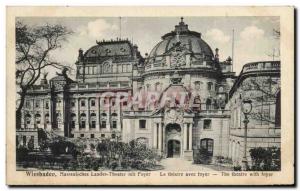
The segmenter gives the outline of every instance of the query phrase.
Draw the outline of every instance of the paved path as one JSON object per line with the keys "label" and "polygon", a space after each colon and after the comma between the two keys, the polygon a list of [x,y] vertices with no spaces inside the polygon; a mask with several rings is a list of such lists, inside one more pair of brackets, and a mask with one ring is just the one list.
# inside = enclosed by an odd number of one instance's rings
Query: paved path
{"label": "paved path", "polygon": [[188,161],[184,159],[180,158],[165,158],[167,159],[162,159],[161,164],[163,167],[164,165],[164,170],[169,171],[214,171],[213,169],[206,165],[205,166],[200,164],[193,164],[193,162],[192,161]]}

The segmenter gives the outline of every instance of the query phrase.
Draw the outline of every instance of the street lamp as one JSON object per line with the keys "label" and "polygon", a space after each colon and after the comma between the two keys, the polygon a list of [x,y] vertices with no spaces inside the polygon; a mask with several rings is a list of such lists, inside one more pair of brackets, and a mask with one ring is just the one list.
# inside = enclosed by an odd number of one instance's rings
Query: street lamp
{"label": "street lamp", "polygon": [[252,101],[250,100],[243,100],[242,103],[242,112],[243,112],[245,117],[243,121],[245,127],[244,132],[244,155],[242,161],[242,170],[247,170],[248,165],[247,158],[247,126],[249,122],[248,115],[248,113],[249,115],[252,109]]}

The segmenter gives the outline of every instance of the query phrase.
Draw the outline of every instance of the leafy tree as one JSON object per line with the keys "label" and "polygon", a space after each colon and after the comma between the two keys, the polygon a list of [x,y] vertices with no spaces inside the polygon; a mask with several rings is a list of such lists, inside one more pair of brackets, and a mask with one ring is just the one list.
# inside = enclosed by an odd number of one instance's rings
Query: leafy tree
{"label": "leafy tree", "polygon": [[57,62],[56,63],[52,57],[51,59],[51,53],[55,50],[61,47],[63,42],[66,41],[67,36],[72,33],[67,28],[61,25],[53,25],[47,24],[43,26],[39,26],[33,27],[25,24],[21,22],[17,22],[15,27],[16,37],[16,58],[15,62],[16,66],[16,83],[18,88],[20,100],[17,107],[16,112],[16,122],[17,127],[20,127],[21,117],[21,110],[24,105],[25,97],[27,92],[37,81],[40,77],[43,71],[49,67],[53,67],[61,70],[64,66]]}

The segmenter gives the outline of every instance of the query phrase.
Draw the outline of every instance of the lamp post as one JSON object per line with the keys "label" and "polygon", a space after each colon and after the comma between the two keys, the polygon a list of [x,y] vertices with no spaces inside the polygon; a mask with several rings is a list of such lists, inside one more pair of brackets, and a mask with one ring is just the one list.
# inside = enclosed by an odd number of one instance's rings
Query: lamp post
{"label": "lamp post", "polygon": [[246,171],[248,167],[247,154],[247,126],[249,122],[248,115],[251,112],[252,108],[252,101],[250,100],[243,100],[242,103],[242,111],[245,117],[243,121],[244,125],[244,155],[242,161],[242,170]]}

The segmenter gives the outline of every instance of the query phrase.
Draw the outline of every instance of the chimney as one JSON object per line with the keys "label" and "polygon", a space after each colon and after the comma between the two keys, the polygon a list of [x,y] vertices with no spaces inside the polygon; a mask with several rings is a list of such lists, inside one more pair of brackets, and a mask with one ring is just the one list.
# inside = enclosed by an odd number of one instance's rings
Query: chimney
{"label": "chimney", "polygon": [[218,61],[219,61],[219,49],[217,47],[215,50],[215,60]]}
{"label": "chimney", "polygon": [[78,52],[79,52],[78,59],[78,61],[83,61],[83,50],[80,48]]}
{"label": "chimney", "polygon": [[47,77],[48,73],[43,73],[43,77],[40,81],[40,85],[47,85],[48,84]]}

